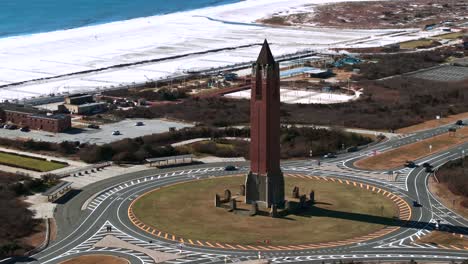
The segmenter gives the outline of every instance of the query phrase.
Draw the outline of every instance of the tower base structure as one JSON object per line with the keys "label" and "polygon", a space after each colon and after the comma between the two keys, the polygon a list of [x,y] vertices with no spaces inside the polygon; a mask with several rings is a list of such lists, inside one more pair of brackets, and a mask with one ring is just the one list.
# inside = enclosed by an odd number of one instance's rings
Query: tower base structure
{"label": "tower base structure", "polygon": [[264,175],[249,172],[246,177],[245,189],[246,193],[245,198],[245,203],[250,204],[257,203],[266,207],[269,208],[273,205],[276,205],[276,208],[284,208],[285,201],[284,198],[285,197],[284,190],[284,180],[283,173],[280,171],[270,176],[271,172]]}

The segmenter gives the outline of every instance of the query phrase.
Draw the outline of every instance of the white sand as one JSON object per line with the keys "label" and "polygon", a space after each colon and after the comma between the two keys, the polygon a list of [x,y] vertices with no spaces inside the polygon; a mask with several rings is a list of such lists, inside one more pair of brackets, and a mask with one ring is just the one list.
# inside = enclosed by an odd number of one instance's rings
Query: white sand
{"label": "white sand", "polygon": [[417,30],[399,30],[398,32],[416,32],[409,36],[393,36],[394,30],[352,30],[312,28],[279,28],[245,24],[240,25],[220,22],[215,19],[233,22],[250,23],[260,18],[276,13],[298,8],[306,4],[313,4],[343,1],[337,0],[248,0],[233,4],[165,15],[142,18],[74,29],[0,39],[0,86],[25,81],[31,82],[17,86],[8,86],[0,88],[0,100],[28,98],[55,93],[68,93],[98,90],[135,82],[143,82],[182,74],[185,69],[216,67],[254,60],[259,52],[259,46],[199,55],[191,55],[183,58],[173,59],[141,65],[65,77],[44,81],[30,81],[37,79],[101,68],[115,65],[215,49],[261,43],[265,37],[272,43],[272,50],[275,56],[308,49],[322,50],[338,46],[362,46],[377,45],[417,38],[422,34]]}
{"label": "white sand", "polygon": [[[325,93],[314,91],[300,90],[296,90],[284,88],[280,88],[280,98],[281,102],[289,104],[327,104],[342,103],[350,101],[358,98],[358,95],[349,95],[338,93]],[[245,90],[224,95],[227,97],[234,98],[250,99],[251,95],[251,89]]]}

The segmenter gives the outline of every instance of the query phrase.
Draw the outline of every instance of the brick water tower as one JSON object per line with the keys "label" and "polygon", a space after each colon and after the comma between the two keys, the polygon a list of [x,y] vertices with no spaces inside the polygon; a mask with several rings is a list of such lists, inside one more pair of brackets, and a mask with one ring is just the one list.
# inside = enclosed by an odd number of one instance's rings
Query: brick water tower
{"label": "brick water tower", "polygon": [[275,205],[279,208],[284,207],[284,178],[280,166],[280,85],[279,64],[275,62],[269,46],[266,39],[257,60],[253,65],[252,70],[252,85],[251,89],[250,114],[251,129],[250,156],[251,166],[250,171],[246,178],[246,203],[251,204],[255,202],[262,204],[268,207]]}

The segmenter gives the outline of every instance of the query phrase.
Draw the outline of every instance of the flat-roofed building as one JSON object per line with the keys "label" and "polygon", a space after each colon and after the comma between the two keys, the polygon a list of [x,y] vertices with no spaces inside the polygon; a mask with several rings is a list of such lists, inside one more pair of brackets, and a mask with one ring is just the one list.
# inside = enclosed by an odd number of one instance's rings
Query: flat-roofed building
{"label": "flat-roofed building", "polygon": [[76,94],[72,95],[65,97],[65,104],[78,105],[82,104],[91,103],[94,101],[93,96],[89,94]]}
{"label": "flat-roofed building", "polygon": [[105,111],[107,108],[107,103],[103,102],[90,102],[92,103],[78,104],[80,105],[72,104],[64,104],[65,107],[70,113],[75,114],[85,115],[88,114],[93,114]]}
{"label": "flat-roofed building", "polygon": [[61,114],[47,114],[40,111],[34,108],[26,106],[14,104],[2,104],[0,107],[0,118],[2,122],[9,123],[24,127],[28,127],[34,130],[41,130],[56,133],[62,132],[71,128],[71,118],[69,115]]}

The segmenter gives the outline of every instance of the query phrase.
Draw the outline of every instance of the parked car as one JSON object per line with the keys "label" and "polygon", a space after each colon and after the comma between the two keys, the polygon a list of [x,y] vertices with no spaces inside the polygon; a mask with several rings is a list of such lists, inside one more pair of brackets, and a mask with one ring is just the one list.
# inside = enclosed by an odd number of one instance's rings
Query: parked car
{"label": "parked car", "polygon": [[113,131],[112,134],[112,135],[116,136],[117,135],[121,135],[120,131],[116,130],[117,131]]}
{"label": "parked car", "polygon": [[87,128],[98,129],[101,127],[99,125],[91,124],[87,126],[89,127]]}
{"label": "parked car", "polygon": [[422,205],[417,201],[413,201],[413,207],[422,207]]}
{"label": "parked car", "polygon": [[463,120],[457,120],[455,124],[459,126],[463,126],[464,124]]}
{"label": "parked car", "polygon": [[135,126],[142,126],[145,124],[143,122],[139,121],[135,123]]}
{"label": "parked car", "polygon": [[10,125],[9,125],[8,129],[13,130],[19,129],[18,128],[18,126],[14,124]]}
{"label": "parked car", "polygon": [[25,126],[26,127],[23,127],[19,130],[22,132],[29,132],[30,131],[29,127]]}
{"label": "parked car", "polygon": [[335,158],[338,156],[334,153],[328,153],[323,156],[325,158]]}
{"label": "parked car", "polygon": [[229,165],[225,167],[225,171],[234,171],[238,169],[236,167],[232,165]]}

